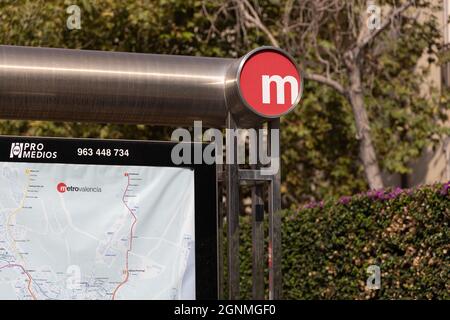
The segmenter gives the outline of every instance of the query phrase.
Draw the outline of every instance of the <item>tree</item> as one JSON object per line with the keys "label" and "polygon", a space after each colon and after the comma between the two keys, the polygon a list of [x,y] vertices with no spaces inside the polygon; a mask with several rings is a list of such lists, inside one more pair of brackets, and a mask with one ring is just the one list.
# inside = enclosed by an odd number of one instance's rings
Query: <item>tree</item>
{"label": "tree", "polygon": [[[36,46],[80,49],[169,54],[180,54],[193,55],[198,54],[213,55],[221,54],[220,50],[213,48],[214,53],[209,52],[203,53],[203,49],[207,48],[202,41],[201,30],[207,30],[209,24],[201,12],[201,3],[194,1],[123,0],[81,1],[77,4],[81,7],[81,30],[70,30],[65,26],[69,15],[65,10],[75,2],[68,0],[38,0],[34,1],[20,0],[5,0],[0,2],[0,43],[8,45]],[[82,137],[143,139],[170,138],[170,128],[140,125],[93,124],[81,123],[67,123],[43,121],[0,121],[0,133],[5,134],[38,135]]]}
{"label": "tree", "polygon": [[[245,0],[233,0],[228,2],[228,8],[219,7],[221,11],[227,11],[235,16],[236,27],[245,39],[253,28],[263,33],[270,44],[277,47],[281,46],[300,59],[306,71],[305,78],[328,86],[345,98],[352,107],[356,129],[356,136],[359,142],[359,154],[369,186],[373,189],[383,188],[380,168],[371,132],[370,122],[365,99],[368,95],[364,80],[369,71],[368,64],[373,63],[390,47],[389,40],[393,45],[405,36],[404,29],[414,26],[420,30],[426,30],[431,37],[428,50],[435,44],[438,36],[436,23],[431,16],[427,16],[423,21],[419,20],[420,10],[433,10],[432,2],[411,0],[399,1],[377,1],[383,7],[385,14],[377,16],[381,11],[381,7],[375,6],[373,0],[364,0],[342,1],[338,0],[272,1],[264,2]],[[416,10],[408,10],[414,6]]]}

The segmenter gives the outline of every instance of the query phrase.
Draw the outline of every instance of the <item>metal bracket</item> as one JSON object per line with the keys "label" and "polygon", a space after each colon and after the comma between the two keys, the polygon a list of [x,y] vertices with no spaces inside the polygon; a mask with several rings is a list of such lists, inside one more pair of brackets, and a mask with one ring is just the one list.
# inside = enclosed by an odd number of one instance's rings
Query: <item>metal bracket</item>
{"label": "metal bracket", "polygon": [[[252,186],[252,255],[253,299],[264,299],[265,295],[264,282],[265,259],[264,248],[264,213],[263,186],[268,184],[268,205],[269,232],[268,253],[269,259],[268,263],[269,269],[269,299],[281,299],[281,293],[281,218],[279,212],[281,208],[280,179],[280,171],[274,175],[261,175],[260,166],[255,165],[250,169],[239,169],[239,165],[235,162],[218,167],[216,180],[226,185],[226,206],[228,250],[228,287],[229,299],[239,299],[240,289],[239,283],[240,279],[239,260],[239,185],[248,185]],[[235,129],[236,125],[230,113],[227,119],[227,128]],[[279,129],[279,119],[269,121],[269,129]],[[219,261],[219,274],[223,275],[223,262]],[[220,284],[220,296],[223,297],[223,280]],[[270,134],[268,140],[269,147],[275,141],[270,141]],[[234,155],[236,160],[236,150],[232,150]]]}

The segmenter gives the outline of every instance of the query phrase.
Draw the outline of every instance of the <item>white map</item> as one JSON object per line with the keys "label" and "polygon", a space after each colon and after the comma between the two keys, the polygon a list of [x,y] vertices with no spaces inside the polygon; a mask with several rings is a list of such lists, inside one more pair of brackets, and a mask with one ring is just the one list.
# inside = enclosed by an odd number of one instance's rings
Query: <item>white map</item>
{"label": "white map", "polygon": [[190,169],[162,167],[20,163],[0,162],[0,299],[195,299],[194,172]]}

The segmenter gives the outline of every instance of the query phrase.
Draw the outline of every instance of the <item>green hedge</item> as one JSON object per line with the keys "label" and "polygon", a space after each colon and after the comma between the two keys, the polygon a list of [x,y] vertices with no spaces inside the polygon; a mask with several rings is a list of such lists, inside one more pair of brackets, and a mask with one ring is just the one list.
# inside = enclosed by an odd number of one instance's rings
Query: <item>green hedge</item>
{"label": "green hedge", "polygon": [[[450,299],[450,266],[449,262],[450,238],[449,223],[450,201],[449,183],[423,187],[415,190],[396,190],[372,192],[309,205],[297,211],[283,211],[282,231],[283,264],[283,299]],[[249,217],[243,217],[241,223],[241,298],[251,299],[251,226]],[[367,267],[374,264],[381,268],[381,290],[366,290]]]}

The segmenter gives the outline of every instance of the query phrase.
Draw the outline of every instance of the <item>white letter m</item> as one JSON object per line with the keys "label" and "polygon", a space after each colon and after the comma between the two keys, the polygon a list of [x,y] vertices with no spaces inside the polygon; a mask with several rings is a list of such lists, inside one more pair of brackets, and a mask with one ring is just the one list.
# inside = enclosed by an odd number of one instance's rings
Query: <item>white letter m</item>
{"label": "white letter m", "polygon": [[299,86],[298,82],[296,78],[292,76],[287,76],[283,78],[278,75],[268,76],[270,75],[262,75],[262,92],[263,104],[270,104],[271,99],[270,92],[270,86],[271,82],[275,82],[276,84],[277,104],[285,104],[285,85],[287,82],[290,84],[291,92],[291,103],[295,102],[298,96],[299,92]]}

